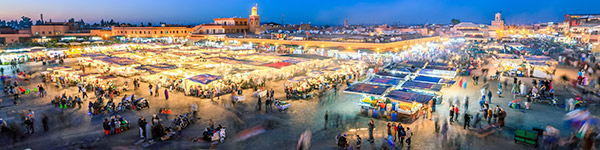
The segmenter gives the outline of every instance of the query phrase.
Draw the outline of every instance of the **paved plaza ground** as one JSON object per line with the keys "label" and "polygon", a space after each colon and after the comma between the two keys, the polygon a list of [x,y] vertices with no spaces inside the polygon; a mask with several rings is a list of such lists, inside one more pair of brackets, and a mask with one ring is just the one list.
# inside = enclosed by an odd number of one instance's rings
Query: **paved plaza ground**
{"label": "paved plaza ground", "polygon": [[[84,102],[84,107],[68,109],[63,112],[49,103],[54,96],[65,92],[72,95],[77,94],[77,88],[58,89],[54,84],[48,84],[48,97],[38,98],[32,94],[24,95],[18,106],[13,104],[12,96],[2,96],[3,101],[0,116],[9,122],[22,122],[22,114],[29,110],[34,110],[36,115],[35,126],[35,134],[23,138],[18,142],[13,144],[5,140],[0,142],[1,149],[75,149],[79,148],[102,149],[208,149],[210,144],[202,142],[191,142],[192,138],[200,137],[210,118],[217,124],[225,126],[227,130],[227,138],[224,143],[216,145],[216,149],[247,149],[251,150],[274,149],[295,149],[300,136],[306,129],[312,132],[311,149],[336,149],[335,136],[339,133],[344,133],[351,137],[350,142],[354,146],[354,135],[359,134],[363,139],[363,149],[378,149],[383,143],[387,121],[376,119],[375,141],[372,145],[365,140],[369,137],[366,130],[369,117],[360,115],[358,103],[361,96],[344,93],[340,90],[336,92],[328,91],[323,96],[309,100],[288,100],[292,105],[288,111],[282,112],[277,111],[265,112],[265,107],[260,111],[256,111],[256,99],[251,96],[252,90],[243,90],[247,100],[232,106],[230,96],[223,96],[213,100],[186,96],[178,92],[170,93],[170,100],[165,100],[163,95],[155,97],[149,95],[146,83],[142,83],[139,90],[125,92],[129,95],[133,93],[149,100],[150,108],[139,111],[131,111],[118,114],[130,121],[132,128],[119,134],[106,136],[102,134],[102,120],[109,115],[95,115],[91,116],[87,114],[87,100],[95,99],[94,94]],[[421,119],[408,125],[414,133],[412,147],[403,146],[402,149],[535,149],[530,146],[514,143],[512,132],[516,129],[530,130],[534,127],[540,128],[549,125],[559,128],[564,137],[572,131],[564,125],[563,117],[566,113],[564,109],[544,104],[533,103],[530,110],[507,108],[508,102],[512,100],[512,95],[507,92],[500,99],[496,94],[498,81],[489,83],[494,96],[491,103],[506,109],[506,127],[488,136],[478,136],[474,129],[462,130],[462,120],[450,126],[449,141],[441,142],[441,136],[434,129],[434,120]],[[169,124],[175,115],[191,111],[190,106],[193,102],[199,105],[198,115],[200,119],[190,127],[183,129],[181,134],[167,141],[157,142],[147,147],[134,145],[140,140],[137,125],[137,117],[142,116],[149,120],[153,114],[158,114],[160,108],[168,108],[172,110],[172,115],[159,115],[165,124]],[[469,82],[468,89],[462,89],[456,85],[443,89],[445,101],[438,105],[434,117],[443,121],[448,115],[448,99],[467,96],[471,99],[468,113],[473,114],[479,109],[478,98],[482,96],[478,93],[484,84],[474,85],[468,76]],[[237,133],[256,126],[262,126],[267,129],[264,133],[242,140],[237,139]],[[276,89],[275,98],[286,99],[283,90],[283,81],[269,81],[265,89]],[[20,66],[31,71],[43,71],[48,67],[34,61]],[[561,102],[567,97],[574,96],[558,82],[554,82]],[[556,76],[565,74],[573,78],[576,74],[576,69],[559,65]],[[44,114],[49,116],[50,131],[44,133],[40,117]],[[27,83],[21,83],[31,89],[42,82],[39,77]],[[324,129],[324,113],[329,110],[329,129]],[[492,63],[483,68],[490,68],[493,73],[496,64]],[[339,117],[342,123],[337,127],[333,123]],[[65,64],[72,65],[76,60],[68,59]],[[524,83],[531,83],[531,79],[521,78]],[[122,98],[118,95],[116,101]],[[509,91],[506,86],[505,91]]]}

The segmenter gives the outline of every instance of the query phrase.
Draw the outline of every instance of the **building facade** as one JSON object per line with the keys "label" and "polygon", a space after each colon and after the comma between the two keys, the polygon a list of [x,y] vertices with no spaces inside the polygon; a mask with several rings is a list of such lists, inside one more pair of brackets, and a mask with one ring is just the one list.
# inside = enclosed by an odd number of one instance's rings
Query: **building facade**
{"label": "building facade", "polygon": [[[184,27],[185,26],[171,27],[120,27],[112,26],[111,29],[110,33],[111,32],[110,36],[133,37],[157,38],[160,37],[186,37],[192,34],[192,28]],[[94,31],[95,32],[93,33],[100,34],[100,36],[107,36],[106,32],[98,31]],[[102,33],[105,33],[105,35],[102,35]]]}

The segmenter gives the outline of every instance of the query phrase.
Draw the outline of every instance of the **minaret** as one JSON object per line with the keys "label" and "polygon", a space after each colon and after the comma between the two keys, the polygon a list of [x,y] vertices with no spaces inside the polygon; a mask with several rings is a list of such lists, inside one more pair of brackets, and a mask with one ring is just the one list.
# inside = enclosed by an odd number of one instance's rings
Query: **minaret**
{"label": "minaret", "polygon": [[44,23],[44,21],[43,14],[40,14],[41,22],[43,25]]}
{"label": "minaret", "polygon": [[344,26],[347,27],[348,27],[348,18],[346,17],[344,22]]}
{"label": "minaret", "polygon": [[256,3],[254,7],[252,7],[251,15],[249,17],[248,24],[249,30],[251,33],[255,33],[255,34],[259,32],[260,28],[260,18],[258,14],[257,13],[257,6]]}
{"label": "minaret", "polygon": [[282,14],[281,21],[281,27],[284,27],[284,14]]}

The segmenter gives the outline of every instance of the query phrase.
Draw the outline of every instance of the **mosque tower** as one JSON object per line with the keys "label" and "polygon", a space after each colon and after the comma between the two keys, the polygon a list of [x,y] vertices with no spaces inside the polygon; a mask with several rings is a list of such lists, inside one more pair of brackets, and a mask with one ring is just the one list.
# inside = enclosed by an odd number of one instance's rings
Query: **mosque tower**
{"label": "mosque tower", "polygon": [[251,15],[249,16],[248,25],[250,33],[255,33],[255,34],[260,32],[260,17],[257,13],[257,6],[256,3],[254,7],[252,7]]}

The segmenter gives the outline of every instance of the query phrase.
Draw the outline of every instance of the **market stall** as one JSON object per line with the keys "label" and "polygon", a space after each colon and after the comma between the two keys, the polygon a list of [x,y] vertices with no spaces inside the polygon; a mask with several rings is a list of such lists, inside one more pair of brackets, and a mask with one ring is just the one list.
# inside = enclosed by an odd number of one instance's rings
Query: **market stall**
{"label": "market stall", "polygon": [[[393,100],[392,105],[391,114],[398,113],[404,115],[408,117],[409,121],[413,121],[424,113],[421,111],[426,111],[426,108],[431,107],[433,100],[435,96],[417,93],[399,90],[393,90],[388,93],[385,97]],[[400,120],[399,118],[395,120]],[[402,116],[397,116],[400,117]]]}
{"label": "market stall", "polygon": [[418,72],[418,75],[423,76],[427,76],[445,78],[455,78],[458,73],[458,69],[454,67],[444,66],[437,66],[429,65],[422,69]]}
{"label": "market stall", "polygon": [[436,84],[443,84],[445,86],[450,86],[456,82],[452,80],[449,80],[442,78],[426,76],[416,76],[412,81],[427,83]]}
{"label": "market stall", "polygon": [[408,89],[415,91],[421,92],[434,94],[441,95],[440,92],[443,86],[442,84],[436,84],[420,82],[412,81],[405,81],[401,86],[401,88]]}

